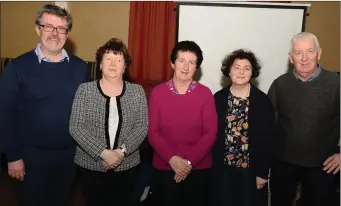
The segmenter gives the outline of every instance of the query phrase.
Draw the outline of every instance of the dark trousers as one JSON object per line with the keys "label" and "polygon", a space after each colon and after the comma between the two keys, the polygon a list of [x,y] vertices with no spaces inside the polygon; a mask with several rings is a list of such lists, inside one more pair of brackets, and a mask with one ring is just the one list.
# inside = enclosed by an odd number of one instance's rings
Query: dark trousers
{"label": "dark trousers", "polygon": [[69,200],[71,188],[75,176],[76,166],[74,163],[74,154],[75,149],[68,149],[66,150],[35,150],[25,151],[23,160],[25,165],[25,173],[24,181],[20,183],[20,206],[65,206],[69,205]]}
{"label": "dark trousers", "polygon": [[328,174],[323,170],[323,166],[319,167],[306,167],[294,165],[283,161],[276,161],[274,165],[271,170],[270,182],[271,194],[271,206],[291,206],[295,200],[297,188],[299,181],[302,185],[302,202],[304,206],[327,206],[331,205],[330,202],[333,192],[334,178],[336,177],[332,174]]}
{"label": "dark trousers", "polygon": [[141,162],[139,167],[138,172],[136,176],[136,179],[134,183],[133,193],[131,199],[132,205],[135,206],[142,206],[143,204],[144,203],[140,202],[141,197],[143,194],[146,187],[151,186],[151,182],[153,173],[153,167],[151,162]]}
{"label": "dark trousers", "polygon": [[208,187],[209,169],[198,170],[194,170],[187,176],[185,180],[177,184],[174,179],[175,173],[172,171],[161,171],[155,169],[154,171],[152,189],[152,196],[153,206],[187,206],[191,205],[196,206],[206,206],[208,199]]}
{"label": "dark trousers", "polygon": [[111,205],[126,206],[131,205],[131,198],[133,186],[136,176],[137,170],[137,166],[128,170],[115,172],[116,171],[101,172],[88,170],[80,167],[80,170],[82,177],[83,190],[86,204],[86,206],[106,206]]}
{"label": "dark trousers", "polygon": [[222,198],[222,206],[267,206],[268,198],[268,186],[266,183],[262,189],[257,189],[256,184],[256,176],[247,168],[240,168],[232,167],[228,165],[224,165],[223,180],[222,189],[223,193]]}

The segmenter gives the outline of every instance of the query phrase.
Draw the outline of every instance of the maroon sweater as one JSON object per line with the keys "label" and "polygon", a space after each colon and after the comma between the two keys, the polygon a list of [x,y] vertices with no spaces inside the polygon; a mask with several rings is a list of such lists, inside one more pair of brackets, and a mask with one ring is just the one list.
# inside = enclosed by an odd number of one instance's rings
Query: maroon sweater
{"label": "maroon sweater", "polygon": [[153,161],[154,167],[161,170],[171,170],[169,160],[175,155],[179,156],[188,160],[192,163],[193,169],[201,169],[210,168],[212,164],[212,158],[211,149],[216,138],[217,128],[217,117],[214,98],[211,91],[204,85],[198,83],[192,92],[185,94],[176,94],[170,90],[166,84],[162,83],[154,88],[151,94],[149,105],[149,128],[148,139],[154,150]]}

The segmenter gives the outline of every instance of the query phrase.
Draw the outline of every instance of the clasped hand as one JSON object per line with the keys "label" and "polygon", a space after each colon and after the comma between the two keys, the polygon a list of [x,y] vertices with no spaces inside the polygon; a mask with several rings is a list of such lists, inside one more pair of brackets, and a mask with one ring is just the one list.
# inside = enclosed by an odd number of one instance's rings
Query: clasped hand
{"label": "clasped hand", "polygon": [[184,159],[178,156],[174,156],[170,159],[169,163],[171,167],[175,173],[174,180],[178,183],[184,180],[191,171],[192,170],[192,166],[189,164],[188,164],[187,160]]}
{"label": "clasped hand", "polygon": [[102,165],[105,170],[116,168],[121,162],[123,160],[124,154],[121,149],[117,149],[113,150],[105,149],[101,154],[102,161]]}

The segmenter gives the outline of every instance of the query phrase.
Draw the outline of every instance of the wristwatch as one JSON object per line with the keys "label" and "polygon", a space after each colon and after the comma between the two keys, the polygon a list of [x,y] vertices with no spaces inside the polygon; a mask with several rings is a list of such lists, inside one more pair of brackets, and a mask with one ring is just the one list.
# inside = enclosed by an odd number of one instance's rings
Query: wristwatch
{"label": "wristwatch", "polygon": [[119,147],[118,147],[124,154],[125,156],[126,154],[126,148],[125,144],[123,144]]}

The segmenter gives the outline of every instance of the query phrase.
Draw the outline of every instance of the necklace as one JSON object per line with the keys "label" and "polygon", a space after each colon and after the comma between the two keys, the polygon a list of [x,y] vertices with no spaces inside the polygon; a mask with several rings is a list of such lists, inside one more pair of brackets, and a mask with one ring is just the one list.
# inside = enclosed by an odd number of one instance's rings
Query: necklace
{"label": "necklace", "polygon": [[240,98],[245,99],[249,96],[250,92],[250,83],[248,83],[248,87],[244,95],[236,95],[236,94],[233,90],[233,86],[230,87],[230,91],[232,94],[233,95]]}

